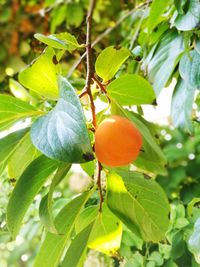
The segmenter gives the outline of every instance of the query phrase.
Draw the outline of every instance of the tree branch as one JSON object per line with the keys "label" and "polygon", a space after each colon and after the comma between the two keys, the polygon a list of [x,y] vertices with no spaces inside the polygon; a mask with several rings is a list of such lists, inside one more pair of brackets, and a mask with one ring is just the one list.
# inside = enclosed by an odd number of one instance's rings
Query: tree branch
{"label": "tree branch", "polygon": [[93,98],[91,90],[91,85],[93,73],[92,58],[91,38],[92,20],[93,12],[96,4],[96,0],[91,0],[90,5],[90,6],[87,17],[87,25],[86,44],[86,51],[87,69],[87,73],[85,89],[86,90],[90,100],[91,109],[92,113],[92,122],[95,129],[96,127],[96,120],[95,107]]}
{"label": "tree branch", "polygon": [[[120,18],[119,19],[115,24],[114,26],[107,28],[104,32],[99,35],[91,45],[91,49],[92,48],[98,43],[106,36],[109,34],[116,28],[127,18],[131,15],[137,10],[151,3],[153,1],[151,0],[146,0],[148,1],[144,3],[135,7],[135,8],[129,11]],[[77,60],[69,71],[67,75],[67,78],[71,77],[72,74],[77,67],[86,56],[87,55],[87,51]]]}

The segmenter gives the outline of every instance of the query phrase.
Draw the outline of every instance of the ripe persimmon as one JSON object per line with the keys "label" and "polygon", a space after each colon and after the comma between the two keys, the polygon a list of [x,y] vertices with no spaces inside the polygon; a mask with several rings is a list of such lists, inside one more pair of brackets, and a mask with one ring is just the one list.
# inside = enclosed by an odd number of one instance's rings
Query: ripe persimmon
{"label": "ripe persimmon", "polygon": [[133,161],[138,157],[142,144],[142,137],[139,131],[135,125],[130,121],[126,118],[119,116],[115,115],[107,118],[101,122],[97,128],[95,135],[95,151],[97,158],[101,163],[111,167],[123,166],[127,165]]}

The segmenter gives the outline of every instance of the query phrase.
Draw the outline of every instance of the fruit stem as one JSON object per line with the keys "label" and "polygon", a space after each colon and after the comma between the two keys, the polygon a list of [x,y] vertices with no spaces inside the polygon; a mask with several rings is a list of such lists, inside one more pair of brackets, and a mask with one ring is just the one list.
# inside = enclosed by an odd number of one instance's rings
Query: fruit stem
{"label": "fruit stem", "polygon": [[101,182],[101,176],[102,166],[100,162],[98,160],[98,171],[97,180],[97,184],[99,191],[100,201],[99,212],[102,212],[102,207],[104,199],[103,196]]}

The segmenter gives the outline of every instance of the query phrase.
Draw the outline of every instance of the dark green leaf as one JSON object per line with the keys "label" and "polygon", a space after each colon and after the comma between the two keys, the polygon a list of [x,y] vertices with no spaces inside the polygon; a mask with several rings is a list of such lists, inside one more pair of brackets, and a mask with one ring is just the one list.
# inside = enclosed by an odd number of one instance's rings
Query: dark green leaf
{"label": "dark green leaf", "polygon": [[43,113],[37,110],[32,106],[25,102],[11,96],[7,95],[0,94],[0,129],[1,131],[6,129],[13,125],[14,123],[18,121],[26,118],[40,115]]}
{"label": "dark green leaf", "polygon": [[54,221],[52,211],[52,198],[54,190],[57,184],[65,177],[69,170],[71,166],[71,164],[64,164],[60,167],[59,167],[53,179],[48,193],[42,198],[39,209],[39,213],[41,221],[44,225],[46,229],[50,232],[54,233],[58,233],[58,232],[54,224]]}
{"label": "dark green leaf", "polygon": [[151,104],[155,99],[155,95],[152,86],[145,79],[138,75],[132,74],[128,74],[120,77],[110,83],[107,88],[109,95],[114,99],[121,105],[132,105]]}
{"label": "dark green leaf", "polygon": [[184,14],[183,5],[185,1],[186,0],[182,1],[184,0],[174,0],[174,3],[177,10],[179,14]]}
{"label": "dark green leaf", "polygon": [[171,107],[171,114],[174,126],[177,127],[183,128],[191,133],[192,129],[191,117],[192,111],[192,107],[196,89],[188,85],[185,81],[180,78],[179,79],[175,88],[175,91],[173,95]]}
{"label": "dark green leaf", "polygon": [[108,206],[116,216],[118,216],[125,225],[131,230],[135,233],[140,234],[145,241],[150,241],[157,242],[164,239],[165,233],[167,231],[169,224],[168,214],[169,212],[169,206],[167,198],[164,192],[160,186],[153,180],[145,180],[142,174],[128,171],[119,171],[119,175],[115,173],[111,173],[107,178],[107,200]]}
{"label": "dark green leaf", "polygon": [[44,156],[40,156],[40,157],[34,160],[26,169],[19,179],[10,197],[7,209],[7,222],[8,228],[13,238],[16,238],[21,226],[23,218],[28,208],[33,200],[35,196],[39,191],[43,184],[47,179],[52,172],[58,167],[58,162],[49,159]]}
{"label": "dark green leaf", "polygon": [[179,66],[179,70],[181,77],[185,80],[187,84],[195,89],[200,89],[200,55],[196,50],[193,50],[189,53],[187,53],[181,58]]}
{"label": "dark green leaf", "polygon": [[120,48],[119,48],[111,46],[103,50],[98,57],[95,64],[95,68],[97,75],[103,79],[105,81],[107,81],[113,78],[113,77],[119,69],[120,67],[130,55],[130,51],[127,49],[122,47]]}
{"label": "dark green leaf", "polygon": [[190,0],[189,3],[189,8],[186,14],[178,14],[175,20],[174,24],[178,30],[183,31],[189,31],[194,29],[198,27],[199,26],[200,16],[200,9],[199,0]]}
{"label": "dark green leaf", "polygon": [[44,154],[49,157],[66,162],[71,163],[80,163],[89,161],[93,159],[92,147],[91,146],[83,112],[79,99],[70,83],[64,78],[60,77],[59,79],[60,97],[57,104],[55,108],[46,115],[40,118],[32,125],[31,132],[31,136],[33,144]]}
{"label": "dark green leaf", "polygon": [[70,235],[74,227],[75,222],[85,204],[93,191],[89,191],[91,192],[86,192],[79,196],[74,199],[65,206],[59,213],[56,217],[55,222],[55,226],[58,230],[61,235],[57,235],[52,233],[47,233],[47,234],[38,254],[35,262],[34,267],[57,267],[64,251],[66,245],[70,238]]}
{"label": "dark green leaf", "polygon": [[65,32],[64,33],[56,34],[54,34],[47,36],[38,33],[34,35],[35,38],[49,46],[54,47],[52,48],[62,49],[70,51],[76,50],[75,49],[83,46],[79,45],[75,37],[69,33]]}
{"label": "dark green leaf", "polygon": [[67,251],[67,252],[61,265],[61,267],[78,267],[84,253],[87,249],[87,246],[90,235],[92,230],[93,224],[94,223],[91,223],[85,228],[75,237]]}
{"label": "dark green leaf", "polygon": [[178,62],[179,58],[181,54],[184,50],[183,39],[181,35],[179,35],[175,32],[168,32],[161,40],[158,46],[154,46],[146,59],[143,64],[143,70],[147,70],[148,74],[149,80],[153,85],[156,95],[160,95],[159,94],[168,81],[172,73]]}
{"label": "dark green leaf", "polygon": [[57,99],[58,97],[58,84],[57,80],[58,68],[57,64],[54,64],[54,59],[56,56],[53,49],[49,47],[48,47],[43,54],[39,57],[30,65],[19,74],[19,79],[20,83],[29,89],[41,95],[51,99]]}
{"label": "dark green leaf", "polygon": [[183,234],[180,230],[179,232],[176,232],[173,237],[172,240],[171,255],[172,259],[177,259],[181,257],[184,253],[186,248],[186,244],[183,238]]}

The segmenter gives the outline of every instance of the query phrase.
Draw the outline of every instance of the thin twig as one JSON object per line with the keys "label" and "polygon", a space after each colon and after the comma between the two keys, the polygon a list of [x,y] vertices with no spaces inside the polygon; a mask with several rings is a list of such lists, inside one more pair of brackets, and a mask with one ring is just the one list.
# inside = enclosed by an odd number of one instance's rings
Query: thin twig
{"label": "thin twig", "polygon": [[93,75],[92,80],[93,78],[93,82],[94,80],[102,92],[106,94],[107,92],[103,84]]}
{"label": "thin twig", "polygon": [[[120,18],[119,19],[115,24],[114,26],[108,28],[101,34],[97,37],[91,45],[92,48],[98,43],[106,36],[108,35],[116,28],[127,18],[131,15],[137,10],[147,5],[153,1],[151,0],[148,1],[142,4],[137,6],[133,9],[129,11]],[[72,74],[77,67],[86,56],[87,52],[87,51],[77,60],[69,71],[67,75],[67,78],[71,77]]]}
{"label": "thin twig", "polygon": [[86,90],[90,100],[91,109],[92,113],[92,122],[95,129],[96,127],[96,120],[95,107],[93,98],[91,90],[91,85],[93,73],[92,58],[91,38],[92,20],[93,12],[96,4],[96,0],[91,0],[90,5],[90,6],[87,17],[87,25],[86,44],[86,50],[87,68],[87,73],[85,89]]}
{"label": "thin twig", "polygon": [[98,169],[97,180],[97,184],[99,191],[100,201],[99,212],[103,211],[102,210],[102,205],[104,200],[102,191],[101,180],[101,176],[102,166],[100,162],[98,160]]}
{"label": "thin twig", "polygon": [[78,95],[79,97],[80,98],[81,98],[87,94],[89,93],[85,90],[84,90]]}
{"label": "thin twig", "polygon": [[92,81],[96,81],[95,82],[99,88],[106,96],[110,105],[111,101],[111,100],[107,93],[105,86],[93,75],[92,79],[94,80]]}

